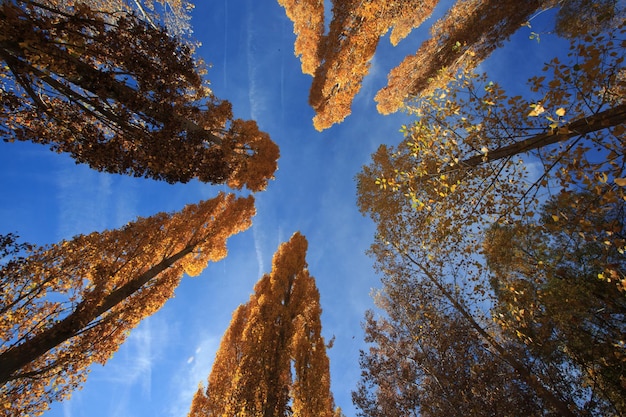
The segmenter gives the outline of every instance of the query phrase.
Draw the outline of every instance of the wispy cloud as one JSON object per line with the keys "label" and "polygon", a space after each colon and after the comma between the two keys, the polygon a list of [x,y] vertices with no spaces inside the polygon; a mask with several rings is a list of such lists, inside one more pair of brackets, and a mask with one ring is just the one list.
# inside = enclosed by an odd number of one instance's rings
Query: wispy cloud
{"label": "wispy cloud", "polygon": [[179,371],[176,377],[172,382],[172,386],[176,387],[177,393],[173,402],[169,410],[169,415],[176,417],[184,416],[188,413],[194,395],[201,383],[205,385],[213,363],[215,354],[219,345],[219,337],[205,334],[201,337],[193,354],[187,361],[186,366],[180,366]]}
{"label": "wispy cloud", "polygon": [[86,234],[97,231],[118,227],[134,219],[138,203],[137,198],[137,179],[97,172],[84,165],[75,165],[73,161],[68,159],[56,173],[58,212],[57,240],[68,239],[78,234]]}
{"label": "wispy cloud", "polygon": [[141,392],[143,397],[149,401],[151,397],[152,375],[153,364],[161,355],[157,346],[161,345],[160,340],[164,340],[167,336],[167,324],[161,320],[156,320],[152,317],[148,317],[142,321],[140,325],[132,331],[126,342],[115,355],[120,356],[122,360],[108,365],[114,368],[115,372],[107,373],[106,380],[127,387],[137,384],[141,387]]}
{"label": "wispy cloud", "polygon": [[261,277],[265,271],[263,258],[262,237],[262,233],[261,229],[259,225],[259,217],[253,223],[252,227],[253,231],[254,244],[255,250],[258,266],[258,276]]}
{"label": "wispy cloud", "polygon": [[[229,19],[228,12],[228,4],[229,0],[224,0],[224,47],[223,51],[228,51],[228,23]],[[223,82],[225,89],[227,86],[227,73],[228,75],[227,66],[227,59],[228,55],[225,54],[223,62]]]}
{"label": "wispy cloud", "polygon": [[262,98],[258,91],[257,78],[258,66],[256,58],[256,48],[254,43],[256,28],[257,27],[254,23],[258,18],[252,13],[253,2],[248,0],[247,5],[247,35],[246,39],[247,61],[248,74],[250,115],[255,120],[259,118],[260,114],[264,107]]}

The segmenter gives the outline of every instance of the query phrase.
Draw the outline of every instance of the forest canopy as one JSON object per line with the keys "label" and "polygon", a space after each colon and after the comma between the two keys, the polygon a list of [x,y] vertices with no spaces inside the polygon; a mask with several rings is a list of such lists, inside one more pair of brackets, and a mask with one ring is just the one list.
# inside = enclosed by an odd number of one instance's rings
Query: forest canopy
{"label": "forest canopy", "polygon": [[446,1],[307,0],[192,2],[184,0],[0,0],[0,170],[3,176],[0,233],[0,416],[68,415],[313,416],[348,416],[617,416],[626,415],[626,269],[625,258],[626,8],[619,0]]}

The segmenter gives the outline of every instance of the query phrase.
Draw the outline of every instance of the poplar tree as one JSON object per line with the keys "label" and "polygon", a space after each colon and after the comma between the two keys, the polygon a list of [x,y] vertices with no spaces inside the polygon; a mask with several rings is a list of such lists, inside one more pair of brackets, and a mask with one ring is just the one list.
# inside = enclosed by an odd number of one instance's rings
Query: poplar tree
{"label": "poplar tree", "polygon": [[418,96],[443,85],[461,69],[473,69],[479,64],[516,31],[540,8],[553,6],[555,1],[537,0],[520,1],[512,0],[503,1],[489,0],[471,0],[469,1],[457,1],[447,12],[445,16],[437,21],[431,28],[431,37],[423,42],[415,54],[406,57],[400,65],[390,71],[387,86],[378,92],[375,98],[379,112],[386,114],[397,111],[408,98]]}
{"label": "poplar tree", "polygon": [[324,32],[324,0],[278,0],[279,4],[285,8],[286,15],[293,22],[296,39],[294,43],[294,52],[296,56],[300,56],[302,71],[305,74],[313,75],[316,69],[319,65],[319,48]]}
{"label": "poplar tree", "polygon": [[407,56],[401,63],[388,74],[388,84],[378,92],[375,98],[379,112],[383,114],[391,113],[400,109],[404,103],[416,97],[426,96],[431,92],[442,87],[460,71],[473,70],[522,26],[530,26],[530,19],[540,11],[555,7],[559,8],[555,24],[556,33],[567,38],[579,38],[620,26],[626,13],[626,9],[615,0],[566,0],[562,1],[550,0],[507,1],[485,0],[471,0],[469,1],[457,1],[431,28],[431,37],[423,42],[415,54]]}
{"label": "poplar tree", "polygon": [[230,325],[223,337],[210,374],[206,391],[200,387],[194,397],[189,417],[226,416],[236,415],[241,416],[276,417],[282,416],[317,417],[340,415],[340,411],[333,412],[334,403],[330,388],[329,363],[321,330],[319,295],[314,279],[309,275],[305,258],[308,242],[300,233],[295,233],[289,241],[280,246],[273,259],[272,272],[263,276],[256,284],[250,300],[235,311]]}
{"label": "poplar tree", "polygon": [[187,182],[192,179],[215,184],[225,183],[234,188],[246,187],[253,191],[263,190],[277,168],[278,148],[254,122],[234,119],[230,103],[216,98],[208,88],[190,48],[168,34],[166,30],[125,12],[113,13],[94,10],[82,3],[68,10],[25,0],[0,4],[0,58],[4,64],[0,67],[0,134],[7,141],[29,141],[49,145],[53,151],[67,153],[80,163],[86,163],[96,170],[174,182]]}
{"label": "poplar tree", "polygon": [[342,121],[350,114],[352,101],[361,88],[363,79],[369,72],[370,62],[373,57],[380,38],[392,29],[390,40],[395,45],[429,17],[437,3],[437,0],[385,1],[351,1],[337,0],[332,2],[332,18],[328,34],[321,38],[318,45],[319,65],[315,71],[308,101],[317,113],[312,122],[317,130],[322,130]]}
{"label": "poplar tree", "polygon": [[163,213],[134,221],[119,229],[79,236],[47,247],[37,248],[17,244],[14,237],[8,236],[2,240],[4,254],[10,254],[13,259],[3,259],[0,278],[0,395],[0,415],[22,415],[39,414],[48,408],[50,402],[67,398],[84,380],[89,366],[94,362],[104,364],[141,320],[156,312],[172,297],[184,273],[197,276],[210,261],[217,261],[226,257],[226,241],[230,236],[248,228],[255,210],[252,197],[235,199],[234,195],[221,194],[216,198],[188,206],[179,212],[171,214]]}

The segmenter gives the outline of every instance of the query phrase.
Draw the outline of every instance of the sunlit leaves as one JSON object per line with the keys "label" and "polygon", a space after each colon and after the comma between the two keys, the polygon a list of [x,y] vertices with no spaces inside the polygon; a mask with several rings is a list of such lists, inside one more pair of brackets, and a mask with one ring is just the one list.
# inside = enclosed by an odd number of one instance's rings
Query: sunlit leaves
{"label": "sunlit leaves", "polygon": [[318,0],[310,1],[292,1],[280,0],[279,3],[285,7],[287,15],[294,23],[294,31],[297,35],[295,49],[297,55],[301,55],[303,72],[314,76],[309,97],[309,102],[316,112],[313,122],[316,129],[321,131],[344,120],[351,112],[352,101],[360,90],[363,78],[368,74],[371,60],[374,54],[380,38],[391,29],[390,42],[395,45],[430,16],[437,2],[432,0],[390,1],[369,0],[365,1],[332,1],[332,17],[327,34],[323,34],[323,2]]}
{"label": "sunlit leaves", "polygon": [[379,112],[386,114],[399,110],[407,99],[424,95],[444,86],[462,69],[473,69],[507,38],[521,27],[538,8],[548,6],[553,3],[536,0],[520,1],[473,0],[469,1],[458,1],[447,11],[446,15],[435,23],[431,29],[431,37],[422,43],[415,55],[408,55],[402,63],[389,72],[387,86],[380,90],[375,98]]}
{"label": "sunlit leaves", "polygon": [[130,223],[121,229],[85,235],[44,248],[32,249],[27,257],[8,261],[2,267],[1,285],[0,334],[3,343],[0,349],[0,392],[3,399],[10,401],[12,414],[40,413],[48,407],[49,402],[65,398],[84,381],[89,365],[95,362],[105,363],[141,320],[157,311],[172,296],[185,271],[197,274],[211,261],[218,261],[226,256],[226,241],[231,235],[249,228],[254,210],[253,197],[236,199],[233,195],[220,195],[214,199],[188,206],[174,214],[162,213]]}
{"label": "sunlit leaves", "polygon": [[264,189],[276,170],[279,149],[254,122],[234,119],[230,103],[218,99],[211,92],[190,47],[172,36],[164,29],[125,12],[119,12],[112,23],[108,11],[95,10],[84,4],[66,13],[61,5],[57,8],[22,1],[2,4],[3,39],[0,43],[0,56],[3,61],[0,96],[2,126],[0,132],[6,141],[20,140],[48,144],[53,151],[69,153],[77,162],[86,163],[96,170],[174,182],[187,182],[193,179],[216,184],[225,183],[234,188],[246,187],[254,192]]}
{"label": "sunlit leaves", "polygon": [[281,245],[274,256],[272,272],[263,276],[255,286],[255,291],[247,303],[238,307],[220,344],[210,376],[205,395],[200,388],[194,397],[189,417],[207,417],[221,415],[233,415],[261,417],[267,416],[332,417],[334,404],[330,389],[329,364],[321,331],[319,296],[314,280],[307,271],[305,257],[308,244],[304,236],[296,232],[288,242]]}
{"label": "sunlit leaves", "polygon": [[322,44],[324,29],[324,4],[323,0],[309,0],[305,1],[285,0],[279,0],[279,4],[284,7],[288,18],[293,21],[296,38],[294,45],[294,51],[296,56],[300,56],[302,67],[302,73],[307,74],[314,75],[316,69],[319,65],[320,55],[318,50]]}

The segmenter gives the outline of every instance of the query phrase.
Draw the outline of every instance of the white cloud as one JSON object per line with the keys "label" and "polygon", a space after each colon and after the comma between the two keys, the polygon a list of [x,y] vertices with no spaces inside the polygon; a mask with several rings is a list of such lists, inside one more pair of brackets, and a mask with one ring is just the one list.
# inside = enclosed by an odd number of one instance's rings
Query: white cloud
{"label": "white cloud", "polygon": [[263,237],[261,229],[259,225],[259,218],[257,217],[253,223],[252,227],[254,242],[255,251],[258,265],[258,276],[261,277],[265,271],[264,267],[262,242],[262,237]]}
{"label": "white cloud", "polygon": [[254,23],[258,18],[252,12],[252,2],[248,0],[247,5],[248,12],[247,21],[248,21],[246,43],[249,90],[249,101],[251,118],[257,120],[265,106],[257,85],[257,78],[258,66],[255,54],[256,50],[254,41],[255,37],[256,27]]}
{"label": "white cloud", "polygon": [[195,355],[191,357],[192,361],[187,361],[187,366],[181,366],[173,380],[172,385],[177,391],[171,404],[169,411],[169,415],[176,417],[185,416],[188,412],[194,395],[198,388],[199,383],[206,385],[206,381],[210,372],[213,362],[215,354],[219,346],[220,336],[208,335],[205,334],[199,338],[197,347],[195,350]]}

